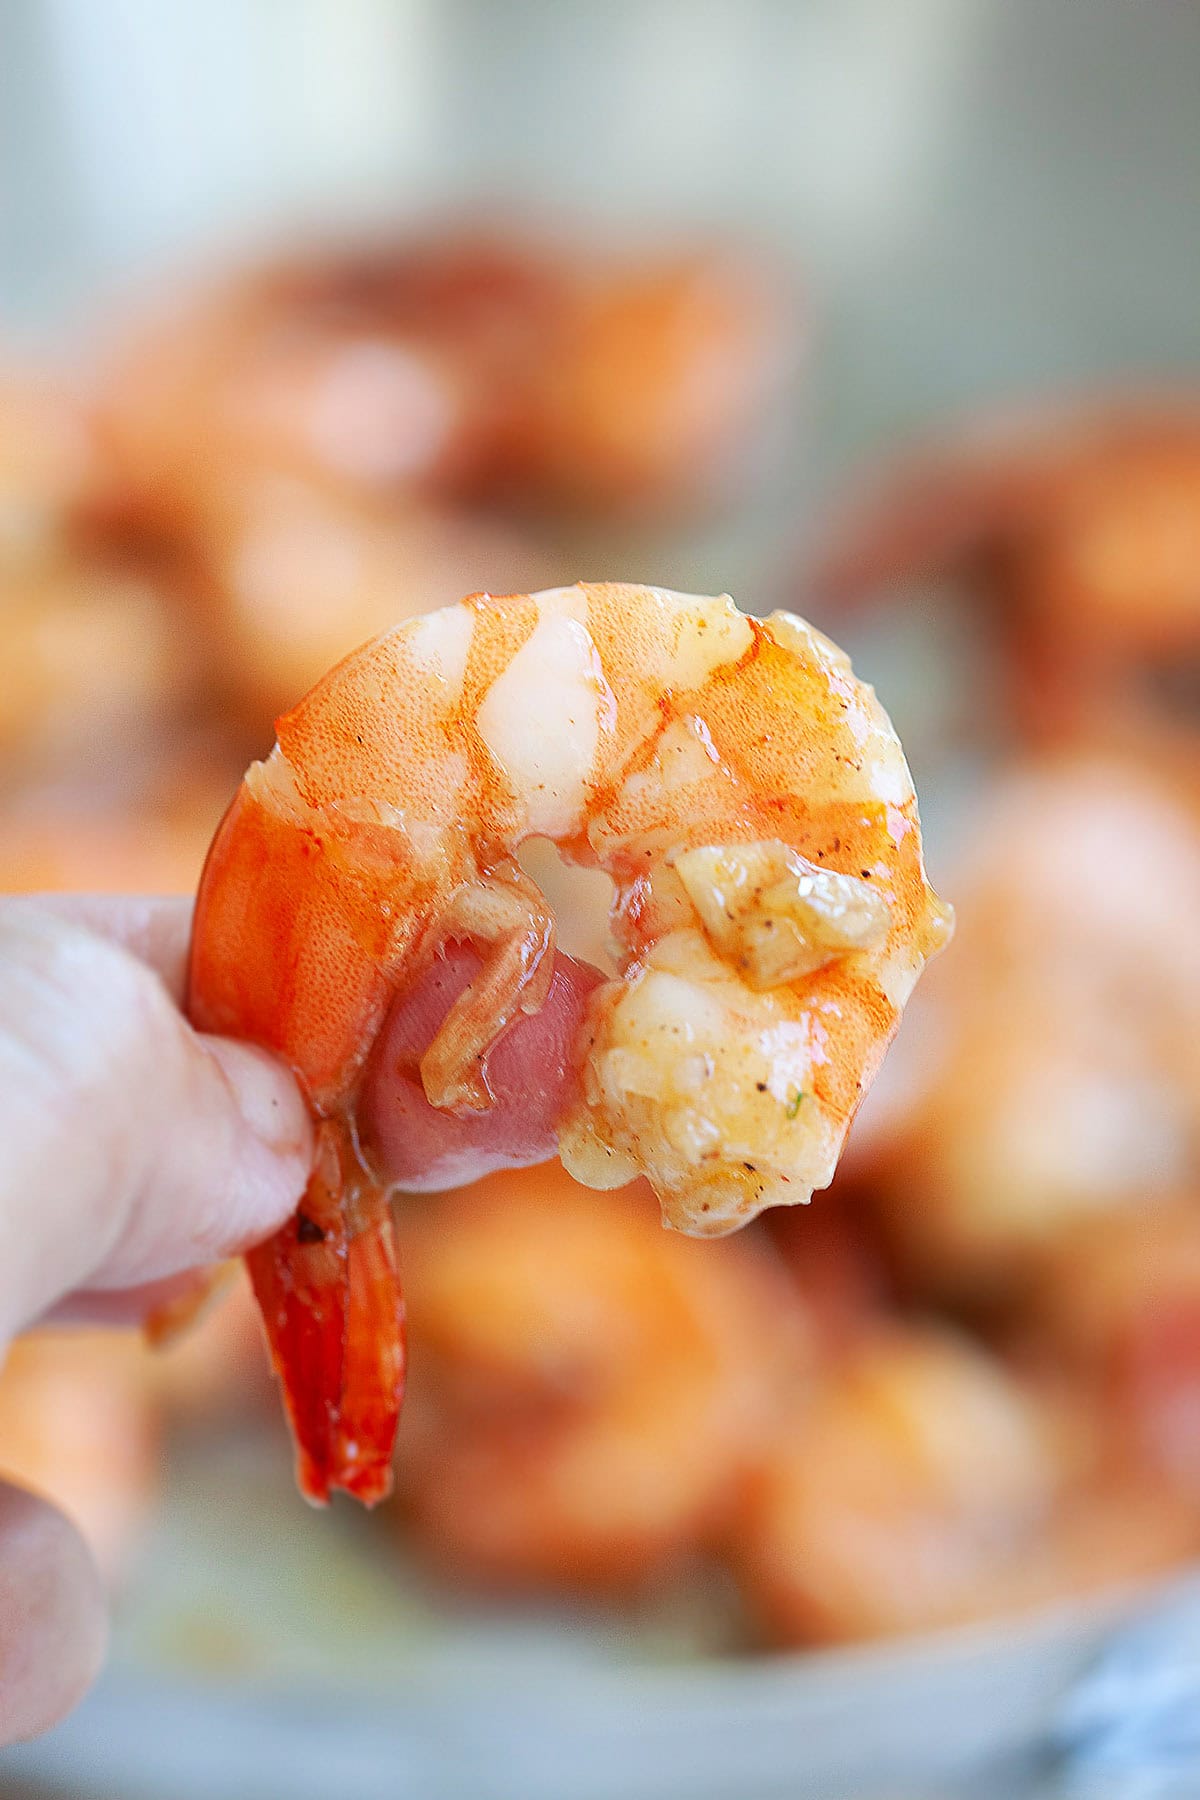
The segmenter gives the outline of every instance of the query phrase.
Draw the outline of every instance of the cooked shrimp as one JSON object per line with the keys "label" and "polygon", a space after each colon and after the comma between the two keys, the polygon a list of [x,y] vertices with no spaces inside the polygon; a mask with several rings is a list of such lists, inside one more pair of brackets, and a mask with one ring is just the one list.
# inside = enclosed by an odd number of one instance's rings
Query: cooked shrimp
{"label": "cooked shrimp", "polygon": [[70,395],[48,381],[0,370],[0,560],[6,567],[35,564],[56,551],[64,516],[80,503],[93,477],[94,449],[85,413]]}
{"label": "cooked shrimp", "polygon": [[1147,1477],[1108,1459],[1102,1420],[1078,1411],[1079,1397],[1045,1396],[982,1349],[943,1332],[899,1326],[866,1341],[794,1410],[737,1521],[732,1550],[752,1612],[770,1638],[788,1644],[832,1643],[896,1634],[1010,1613],[1162,1571],[1194,1553],[1200,1538],[1196,1508]]}
{"label": "cooked shrimp", "polygon": [[[539,1012],[563,1074],[555,1091],[518,1060],[503,1070],[515,1117],[530,1089],[538,1127],[496,1161],[544,1161],[557,1143],[565,1165],[588,1186],[613,1187],[645,1174],[675,1227],[704,1235],[731,1230],[768,1205],[801,1201],[830,1180],[848,1127],[926,959],[946,939],[949,916],[925,880],[912,782],[889,721],[837,648],[792,615],[747,619],[728,601],[618,585],[576,586],[534,596],[478,597],[396,628],[342,663],[280,723],[277,749],[249,772],[212,849],[198,898],[189,997],[198,1024],[269,1046],[297,1069],[318,1123],[317,1167],[297,1217],[250,1261],[299,1443],[301,1485],[319,1499],[335,1484],[372,1500],[386,1491],[401,1379],[400,1304],[386,1196],[387,1180],[434,1187],[462,1181],[462,1145],[492,1106],[511,1027]],[[585,992],[554,960],[554,919],[515,854],[531,835],[612,876],[620,975]],[[413,994],[445,1014],[414,1051]]]}
{"label": "cooked shrimp", "polygon": [[497,521],[450,513],[414,499],[388,506],[305,479],[244,473],[199,495],[188,544],[198,608],[217,647],[217,677],[239,713],[261,728],[345,654],[406,614],[406,596],[421,596],[407,606],[409,614],[455,601],[488,571],[515,588],[554,578],[548,556]]}
{"label": "cooked shrimp", "polygon": [[93,451],[82,412],[68,397],[51,389],[9,378],[0,380],[0,667],[0,760],[5,782],[86,763],[100,742],[111,762],[120,750],[139,748],[171,715],[187,684],[188,673],[162,582],[105,543],[80,540],[77,530],[93,473]]}
{"label": "cooked shrimp", "polygon": [[10,1347],[0,1378],[0,1474],[42,1492],[60,1504],[79,1526],[108,1581],[119,1580],[148,1512],[155,1486],[157,1433],[154,1407],[140,1380],[141,1348],[136,1339],[106,1333],[62,1333],[30,1335]]}
{"label": "cooked shrimp", "polygon": [[129,573],[82,560],[66,559],[32,573],[0,569],[0,651],[6,675],[0,690],[0,757],[9,773],[85,767],[100,743],[110,758],[123,750],[134,756],[168,722],[188,683],[185,661],[164,595],[153,585]]}
{"label": "cooked shrimp", "polygon": [[1200,655],[1200,411],[1192,398],[1143,398],[1038,410],[980,423],[884,478],[874,495],[848,508],[816,558],[809,585],[830,606],[887,600],[914,583],[950,574],[969,598],[990,611],[1006,655],[1012,703],[1019,726],[1041,740],[1060,741],[1082,733],[1144,749],[1151,739],[1194,768],[1199,733],[1197,668]]}
{"label": "cooked shrimp", "polygon": [[1200,1194],[1192,1191],[1080,1220],[1059,1238],[1038,1265],[1028,1293],[1021,1298],[1020,1333],[1041,1355],[1095,1386],[1110,1417],[1126,1431],[1131,1453],[1145,1467],[1173,1481],[1194,1497],[1200,1496]]}
{"label": "cooked shrimp", "polygon": [[1082,1217],[1113,1214],[1189,1185],[1200,1176],[1200,1067],[1194,1047],[1200,1003],[1200,822],[1173,785],[1111,759],[1073,756],[1016,770],[988,793],[979,809],[979,838],[961,873],[961,930],[952,967],[943,966],[920,996],[898,1055],[864,1117],[855,1147],[879,1196],[887,1230],[912,1282],[923,1292],[962,1298],[1003,1295],[1017,1288],[1043,1251]]}
{"label": "cooked shrimp", "polygon": [[787,1385],[804,1376],[810,1353],[807,1320],[763,1245],[743,1238],[718,1246],[700,1246],[659,1229],[653,1198],[642,1184],[600,1201],[577,1186],[558,1164],[493,1176],[472,1188],[402,1209],[399,1240],[413,1298],[414,1392],[403,1430],[401,1463],[408,1519],[424,1547],[458,1572],[496,1584],[623,1590],[661,1578],[718,1536],[769,1433]]}
{"label": "cooked shrimp", "polygon": [[130,814],[101,819],[87,806],[57,809],[56,816],[45,819],[20,810],[0,817],[0,893],[28,893],[84,891],[98,893],[187,893],[199,877],[209,832],[188,836],[167,823]]}
{"label": "cooked shrimp", "polygon": [[216,772],[201,767],[191,770],[184,766],[171,772],[165,786],[134,796],[84,786],[27,786],[0,811],[0,892],[33,893],[48,891],[141,894],[189,894],[195,891],[213,833],[227,804],[229,777],[217,788]]}
{"label": "cooked shrimp", "polygon": [[179,519],[213,474],[268,468],[361,495],[421,490],[444,497],[569,503],[604,507],[655,504],[703,495],[736,467],[756,434],[789,353],[785,308],[775,279],[754,264],[730,254],[657,255],[630,267],[575,247],[568,251],[464,236],[407,245],[370,247],[253,270],[197,295],[175,315],[143,329],[107,377],[103,409],[110,457],[139,509]]}
{"label": "cooked shrimp", "polygon": [[892,1296],[882,1250],[861,1197],[840,1174],[818,1208],[799,1214],[791,1210],[775,1210],[761,1221],[813,1331],[823,1356],[836,1357],[874,1325]]}

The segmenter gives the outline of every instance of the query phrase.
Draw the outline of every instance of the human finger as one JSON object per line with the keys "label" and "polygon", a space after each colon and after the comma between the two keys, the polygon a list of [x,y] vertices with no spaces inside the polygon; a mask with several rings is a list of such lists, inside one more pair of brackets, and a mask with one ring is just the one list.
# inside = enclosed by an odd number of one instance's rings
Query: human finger
{"label": "human finger", "polygon": [[80,1700],[101,1666],[107,1639],[107,1613],[100,1577],[78,1530],[51,1503],[18,1487],[0,1481],[0,1745],[31,1737],[57,1722]]}
{"label": "human finger", "polygon": [[0,1182],[0,1223],[7,1249],[0,1299],[0,1333],[10,1335],[75,1289],[125,1289],[229,1256],[266,1235],[284,1220],[303,1191],[312,1149],[309,1120],[295,1081],[281,1065],[257,1049],[192,1032],[155,971],[118,946],[42,909],[13,901],[0,906],[0,1119],[6,1151]]}
{"label": "human finger", "polygon": [[9,904],[33,907],[81,927],[130,952],[157,974],[172,998],[181,1004],[184,992],[193,903],[190,897],[47,893],[23,897]]}

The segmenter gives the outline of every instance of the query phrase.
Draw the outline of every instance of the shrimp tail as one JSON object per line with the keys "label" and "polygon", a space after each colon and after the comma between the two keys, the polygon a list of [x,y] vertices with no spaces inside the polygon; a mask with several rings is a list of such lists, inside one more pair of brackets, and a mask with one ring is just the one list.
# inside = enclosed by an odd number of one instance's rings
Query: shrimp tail
{"label": "shrimp tail", "polygon": [[391,1459],[404,1387],[405,1363],[404,1307],[387,1194],[361,1170],[343,1122],[325,1119],[319,1127],[314,1171],[297,1212],[276,1234],[248,1254],[247,1263],[268,1336],[274,1369],[280,1381],[296,1444],[298,1484],[309,1501],[324,1505],[337,1487],[372,1506],[392,1489]]}

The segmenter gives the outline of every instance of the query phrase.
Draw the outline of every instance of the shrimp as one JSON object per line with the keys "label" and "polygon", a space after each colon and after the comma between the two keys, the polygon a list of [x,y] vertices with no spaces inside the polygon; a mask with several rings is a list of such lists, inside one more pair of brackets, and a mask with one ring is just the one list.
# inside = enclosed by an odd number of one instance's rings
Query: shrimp
{"label": "shrimp", "polygon": [[456,600],[486,571],[512,584],[549,583],[557,573],[549,557],[499,521],[448,512],[416,499],[387,506],[310,480],[245,472],[221,485],[213,482],[198,500],[188,544],[193,589],[214,641],[216,672],[234,711],[256,726],[273,717],[348,651],[405,615],[403,595],[422,595],[421,612]]}
{"label": "shrimp", "polygon": [[1034,1262],[1080,1219],[1112,1215],[1195,1183],[1200,1171],[1200,1069],[1195,1052],[1195,1022],[1200,1010],[1200,834],[1194,809],[1176,786],[1108,756],[1076,755],[1042,759],[1009,773],[987,793],[978,809],[982,827],[967,868],[960,869],[961,927],[952,966],[944,963],[918,997],[902,1044],[862,1121],[854,1149],[906,1274],[921,1293],[959,1300],[1001,1299],[1019,1289]]}
{"label": "shrimp", "polygon": [[165,594],[128,572],[105,567],[102,561],[66,558],[33,574],[0,568],[0,653],[6,673],[0,694],[0,754],[6,775],[57,775],[87,766],[100,742],[112,760],[122,754],[132,763],[158,733],[173,723],[189,688],[189,675]]}
{"label": "shrimp", "polygon": [[135,1336],[79,1331],[33,1334],[11,1345],[0,1378],[0,1469],[4,1476],[53,1497],[79,1525],[107,1582],[116,1586],[131,1561],[154,1501],[159,1448],[156,1409],[142,1382],[143,1351]]}
{"label": "shrimp", "polygon": [[844,513],[813,560],[807,587],[829,605],[849,607],[895,595],[897,587],[950,574],[974,604],[991,612],[1006,664],[1010,709],[1022,736],[1058,744],[1084,734],[1144,751],[1149,743],[1177,767],[1195,768],[1200,609],[1195,573],[1200,551],[1200,412],[1195,399],[1146,395],[995,418],[914,459]]}
{"label": "shrimp", "polygon": [[707,497],[732,473],[757,436],[792,355],[782,284],[745,258],[718,252],[661,255],[628,265],[588,252],[463,234],[454,237],[352,248],[319,258],[295,258],[234,275],[191,297],[175,316],[146,324],[103,377],[100,413],[117,490],[137,510],[179,521],[209,481],[229,467],[290,474],[360,497],[418,491],[445,499],[641,509]]}
{"label": "shrimp", "polygon": [[1132,1455],[1158,1475],[1181,1487],[1195,1500],[1200,1491],[1200,1196],[1190,1191],[1080,1220],[1051,1246],[1039,1265],[1022,1304],[1019,1329],[1026,1344],[1096,1388],[1109,1415],[1126,1433]]}
{"label": "shrimp", "polygon": [[106,768],[95,782],[76,778],[68,783],[28,783],[0,804],[0,893],[81,892],[96,894],[194,894],[209,846],[227,804],[231,776],[228,759],[181,733],[168,755],[160,750],[151,768],[121,766],[115,774]]}
{"label": "shrimp", "polygon": [[81,504],[94,478],[94,446],[85,412],[73,397],[50,381],[0,365],[0,559],[6,567],[34,565],[56,550],[65,517]]}
{"label": "shrimp", "polygon": [[626,1591],[660,1577],[709,1545],[724,1528],[737,1494],[769,1435],[787,1383],[807,1366],[811,1351],[807,1321],[763,1243],[742,1237],[715,1248],[658,1230],[653,1198],[642,1184],[599,1204],[555,1163],[501,1175],[399,1214],[400,1242],[411,1285],[416,1357],[413,1404],[406,1412],[400,1458],[408,1524],[437,1560],[493,1584]]}
{"label": "shrimp", "polygon": [[[296,1069],[317,1124],[316,1167],[297,1215],[249,1260],[298,1442],[301,1487],[320,1501],[335,1484],[371,1502],[387,1492],[402,1376],[402,1313],[387,1198],[388,1184],[455,1185],[463,1130],[494,1106],[508,1034],[525,1014],[551,1016],[567,1078],[554,1094],[517,1060],[503,1071],[515,1111],[523,1087],[542,1109],[540,1129],[500,1160],[544,1161],[554,1150],[584,1185],[610,1189],[645,1175],[675,1228],[706,1236],[734,1229],[768,1205],[802,1202],[831,1179],[846,1132],[927,957],[946,940],[950,916],[925,879],[915,796],[899,744],[883,711],[838,649],[795,616],[748,619],[730,601],[622,585],[579,585],[534,595],[480,596],[399,626],[345,660],[278,724],[278,743],[267,761],[252,765],[213,845],[198,898],[190,965],[189,1011],[200,1027],[258,1041]],[[565,992],[554,953],[555,920],[516,855],[525,838],[550,838],[565,857],[611,876],[618,975]],[[413,1056],[410,1000],[422,979],[440,995],[445,1017]],[[415,1101],[449,1123],[446,1158],[414,1153]]]}
{"label": "shrimp", "polygon": [[95,451],[84,412],[70,397],[46,385],[0,376],[0,666],[0,766],[5,786],[30,774],[58,775],[94,760],[94,744],[102,742],[111,763],[119,750],[135,754],[159,726],[172,721],[190,690],[190,674],[171,615],[170,597],[157,572],[137,566],[116,543],[83,534],[81,522],[95,478]]}
{"label": "shrimp", "polygon": [[1194,1554],[1200,1537],[1195,1504],[1113,1453],[1103,1416],[1089,1406],[1087,1393],[1044,1389],[987,1351],[948,1332],[897,1323],[867,1336],[792,1412],[779,1433],[739,1516],[731,1553],[751,1612],[768,1638],[784,1644],[838,1643],[1006,1615],[1159,1573]]}

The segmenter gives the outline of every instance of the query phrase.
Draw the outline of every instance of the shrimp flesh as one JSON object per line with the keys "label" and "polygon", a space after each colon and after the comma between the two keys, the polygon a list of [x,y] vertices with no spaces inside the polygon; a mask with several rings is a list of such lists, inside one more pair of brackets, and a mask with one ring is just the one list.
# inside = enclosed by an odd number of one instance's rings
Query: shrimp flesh
{"label": "shrimp flesh", "polygon": [[422,1548],[457,1574],[495,1586],[626,1592],[660,1581],[722,1536],[738,1494],[772,1433],[789,1388],[804,1376],[813,1355],[807,1319],[765,1243],[746,1234],[715,1247],[659,1230],[653,1198],[641,1183],[600,1204],[553,1162],[537,1170],[507,1172],[399,1213],[398,1228],[422,1359],[400,1438],[405,1520]]}
{"label": "shrimp flesh", "polygon": [[954,961],[937,969],[913,1005],[905,1038],[860,1123],[852,1151],[908,1287],[935,1299],[993,1304],[1019,1294],[1033,1266],[1085,1218],[1113,1231],[1118,1215],[1197,1184],[1200,1173],[1200,1066],[1195,1051],[1195,1023],[1200,1010],[1200,837],[1194,807],[1178,786],[1112,756],[1047,755],[1010,771],[977,798],[975,841],[956,867],[960,925]]}
{"label": "shrimp flesh", "polygon": [[588,248],[462,234],[365,246],[243,270],[192,294],[174,311],[145,321],[103,376],[98,410],[116,503],[179,525],[212,480],[270,470],[360,497],[419,491],[441,499],[642,511],[710,499],[731,484],[769,436],[776,399],[798,359],[788,284],[756,260],[719,248],[615,260]]}
{"label": "shrimp flesh", "polygon": [[747,618],[729,600],[606,583],[497,598],[485,594],[399,625],[340,664],[278,724],[278,746],[251,767],[212,847],[198,898],[190,967],[190,1012],[200,1027],[260,1042],[296,1069],[318,1126],[315,1169],[297,1215],[249,1260],[298,1442],[301,1486],[316,1500],[338,1485],[371,1502],[385,1494],[402,1381],[402,1311],[385,1181],[359,1101],[391,1072],[370,1062],[393,1009],[440,957],[467,943],[482,960],[419,1060],[424,1094],[433,1109],[469,1118],[491,1107],[488,1055],[520,1016],[540,1011],[554,985],[555,919],[516,855],[526,838],[550,838],[565,858],[611,876],[618,973],[591,992],[571,1051],[578,1076],[554,1122],[562,1162],[586,1186],[610,1188],[646,1176],[671,1226],[699,1236],[727,1232],[770,1205],[804,1201],[831,1179],[846,1132],[926,959],[946,940],[950,915],[926,882],[912,781],[888,718],[834,645],[793,615]]}
{"label": "shrimp flesh", "polygon": [[845,1643],[1018,1614],[1060,1600],[1150,1578],[1195,1554],[1198,1532],[1195,1504],[1113,1450],[1106,1418],[1085,1391],[1046,1389],[984,1348],[943,1329],[896,1322],[868,1335],[787,1417],[739,1516],[731,1552],[746,1600],[763,1634],[778,1645]]}
{"label": "shrimp flesh", "polygon": [[906,460],[849,507],[818,550],[807,573],[807,589],[833,609],[878,604],[949,575],[959,596],[990,616],[1008,689],[1008,707],[1021,735],[1048,744],[1082,737],[1161,754],[1166,762],[1195,774],[1200,617],[1195,572],[1200,549],[1200,409],[1195,392],[1182,396],[1120,395],[1091,404],[1028,410],[976,421],[971,429]]}

